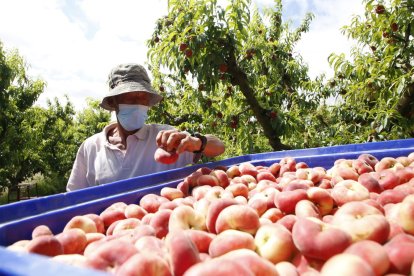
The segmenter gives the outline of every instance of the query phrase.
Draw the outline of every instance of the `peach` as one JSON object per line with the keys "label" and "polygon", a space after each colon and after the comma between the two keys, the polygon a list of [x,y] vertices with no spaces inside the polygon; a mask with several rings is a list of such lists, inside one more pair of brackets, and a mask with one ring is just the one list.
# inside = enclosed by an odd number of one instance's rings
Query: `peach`
{"label": "peach", "polygon": [[160,210],[155,213],[150,222],[149,225],[153,227],[155,231],[155,234],[157,238],[163,238],[168,234],[169,228],[169,222],[172,211],[173,210],[165,209],[164,210]]}
{"label": "peach", "polygon": [[219,214],[216,221],[216,232],[219,233],[225,230],[232,229],[243,231],[251,234],[255,234],[260,225],[259,216],[255,210],[247,205],[232,205],[223,209]]}
{"label": "peach", "polygon": [[164,242],[165,241],[157,238],[158,237],[152,236],[143,236],[134,243],[135,248],[137,249],[139,253],[146,255],[147,254],[153,254],[157,255],[166,260],[169,261],[169,256],[167,248]]}
{"label": "peach", "polygon": [[65,231],[56,235],[56,237],[63,247],[63,253],[66,254],[78,254],[82,253],[85,248],[87,244],[87,240],[86,235],[84,231],[78,228],[73,228]]}
{"label": "peach", "polygon": [[364,161],[368,164],[373,168],[375,168],[375,166],[379,161],[376,157],[371,154],[367,153],[363,153],[365,154],[360,154],[357,159]]}
{"label": "peach", "polygon": [[171,202],[166,202],[161,204],[158,210],[158,211],[167,209],[172,210],[173,210],[180,205],[179,204],[177,201],[169,201]]}
{"label": "peach", "polygon": [[233,165],[229,167],[226,171],[227,177],[228,175],[229,179],[232,179],[233,178],[241,175],[239,168],[239,166],[235,165]]}
{"label": "peach", "polygon": [[268,169],[269,171],[270,172],[276,177],[280,176],[279,175],[280,170],[281,166],[279,163],[276,162],[274,163],[271,165],[270,165]]}
{"label": "peach", "polygon": [[255,274],[248,268],[244,266],[233,260],[222,259],[220,258],[216,258],[214,259],[209,259],[203,262],[201,262],[192,266],[186,271],[185,276],[212,276],[210,275],[219,276],[237,275],[240,276],[255,276]]}
{"label": "peach", "polygon": [[170,270],[169,265],[167,261],[161,257],[155,254],[139,254],[139,253],[132,256],[122,264],[116,272],[117,275],[134,275],[138,276],[143,275],[171,276],[173,275]]}
{"label": "peach", "polygon": [[196,201],[200,200],[200,199],[204,198],[207,193],[208,192],[210,191],[212,187],[208,185],[201,185],[203,186],[198,186],[193,188],[191,193],[195,200]]}
{"label": "peach", "polygon": [[332,210],[334,205],[334,201],[332,197],[329,192],[325,189],[318,187],[311,187],[307,191],[306,190],[308,199],[315,204],[318,210],[320,215],[323,216],[329,214]]}
{"label": "peach", "polygon": [[188,196],[184,198],[178,198],[173,200],[173,202],[177,203],[179,205],[186,205],[192,207],[193,207],[194,202],[196,202],[195,198],[194,197],[190,195],[191,196]]}
{"label": "peach", "polygon": [[290,214],[294,213],[296,204],[301,200],[306,199],[307,199],[307,193],[305,190],[301,189],[296,189],[298,190],[289,191],[285,191],[278,193],[275,194],[274,200],[275,206],[283,212],[283,213]]}
{"label": "peach", "polygon": [[344,231],[332,225],[325,223],[318,219],[314,218],[298,218],[292,230],[292,237],[295,245],[304,256],[321,260],[327,260],[333,256],[342,252],[351,244],[352,240],[350,235]]}
{"label": "peach", "polygon": [[105,235],[102,233],[86,233],[85,236],[86,236],[87,244],[86,246],[93,242],[94,242],[101,239],[105,238]]}
{"label": "peach", "polygon": [[329,189],[333,188],[333,184],[331,180],[327,179],[322,179],[320,182],[315,184],[315,186],[316,186],[323,189]]}
{"label": "peach", "polygon": [[112,224],[116,221],[122,220],[126,218],[125,215],[124,210],[118,209],[105,209],[104,211],[99,214],[99,215],[102,220],[104,224],[105,229],[106,229]]}
{"label": "peach", "polygon": [[362,185],[358,182],[354,180],[343,180],[335,185],[332,190],[331,195],[337,205],[340,206],[352,201],[361,201],[370,197],[369,191]]}
{"label": "peach", "polygon": [[95,232],[101,233],[105,233],[105,227],[103,219],[98,215],[96,214],[95,214],[92,213],[84,215],[84,216],[93,220],[96,226],[97,231]]}
{"label": "peach", "polygon": [[367,199],[360,202],[362,202],[367,204],[378,209],[382,214],[385,214],[385,211],[382,205],[376,200],[369,198],[371,199]]}
{"label": "peach", "polygon": [[269,181],[276,182],[276,179],[274,175],[269,171],[262,171],[264,172],[259,172],[256,177],[257,181],[259,182],[263,180],[267,180]]}
{"label": "peach", "polygon": [[383,171],[373,173],[373,176],[376,177],[382,189],[385,190],[392,189],[396,187],[400,184],[400,180],[394,170],[389,169],[387,170],[381,170]]}
{"label": "peach", "polygon": [[181,276],[191,267],[201,261],[198,250],[196,246],[192,241],[190,237],[182,231],[174,231],[176,232],[171,232],[167,235],[165,243],[167,248],[170,255],[170,259],[171,271],[175,276]]}
{"label": "peach", "polygon": [[[211,189],[208,189],[203,198],[204,199],[208,199],[206,200],[212,201],[214,200],[222,197],[225,191],[221,186],[213,186],[215,187],[211,187]],[[230,193],[229,193],[232,198],[234,196]]]}
{"label": "peach", "polygon": [[141,225],[141,221],[139,219],[133,218],[127,218],[122,220],[121,220],[117,223],[112,232],[112,235],[116,235],[120,234],[125,231],[132,230]]}
{"label": "peach", "polygon": [[378,178],[373,176],[376,174],[368,173],[364,173],[359,176],[358,181],[361,184],[370,192],[381,193],[383,189],[379,183]]}
{"label": "peach", "polygon": [[384,206],[390,203],[398,203],[403,201],[403,200],[406,196],[406,194],[401,191],[392,189],[390,190],[386,190],[381,193],[378,197],[376,201],[382,206]]}
{"label": "peach", "polygon": [[32,239],[33,239],[39,236],[53,236],[53,234],[49,227],[46,225],[40,225],[36,227],[35,227],[32,232]]}
{"label": "peach", "polygon": [[188,183],[189,188],[192,188],[197,186],[197,181],[198,177],[199,177],[204,174],[200,171],[202,170],[198,170],[192,173],[184,179],[185,182],[189,182]]}
{"label": "peach", "polygon": [[302,162],[297,162],[295,166],[296,170],[300,169],[309,168],[309,166],[306,162],[300,161]]}
{"label": "peach", "polygon": [[87,255],[85,255],[87,262],[88,267],[100,270],[109,272],[116,273],[119,268],[131,257],[138,253],[138,252],[134,245],[128,242],[120,240],[115,239],[100,244],[93,250],[89,251]]}
{"label": "peach", "polygon": [[175,151],[169,152],[162,148],[157,148],[154,154],[154,158],[157,162],[165,164],[172,164],[176,162],[178,160],[179,156]]}
{"label": "peach", "polygon": [[121,220],[117,220],[115,221],[107,227],[105,234],[108,236],[113,235],[113,231],[118,223],[119,223],[124,219],[119,219]]}
{"label": "peach", "polygon": [[113,236],[117,239],[126,241],[132,243],[134,243],[141,238],[145,236],[155,236],[155,231],[153,227],[149,225],[140,225],[136,227],[137,228],[122,231],[121,233],[115,236]]}
{"label": "peach", "polygon": [[210,203],[216,199],[210,198],[212,199],[207,199],[206,197],[199,200],[194,203],[193,208],[196,212],[205,218],[207,215],[208,210]]}
{"label": "peach", "polygon": [[321,269],[325,261],[323,260],[319,260],[317,259],[304,256],[302,253],[298,252],[294,257],[292,260],[292,264],[296,267],[296,269],[299,275],[306,275],[313,276],[311,275],[319,276],[319,272]]}
{"label": "peach", "polygon": [[19,240],[8,246],[7,247],[8,250],[10,250],[18,252],[24,252],[28,251],[26,249],[27,245],[32,241],[30,240]]}
{"label": "peach", "polygon": [[274,224],[270,224],[261,226],[256,233],[254,240],[257,249],[256,250],[259,255],[264,258],[275,264],[284,261],[289,261],[291,258],[295,250],[295,246],[293,242],[291,233],[284,227],[282,225]]}
{"label": "peach", "polygon": [[406,156],[399,156],[396,158],[394,159],[398,161],[397,162],[401,163],[404,167],[408,167],[412,162],[412,159],[410,157]]}
{"label": "peach", "polygon": [[197,182],[197,186],[205,186],[203,185],[210,186],[219,186],[219,182],[218,178],[214,175],[208,174],[210,175],[202,175],[198,177]]}
{"label": "peach", "polygon": [[292,229],[297,220],[297,218],[296,216],[292,214],[288,214],[278,220],[276,223],[281,225],[283,226],[290,231],[292,231]]}
{"label": "peach", "polygon": [[297,162],[296,161],[293,157],[289,156],[285,156],[287,157],[283,157],[279,162],[280,165],[282,166],[286,166],[289,171],[294,171],[296,170],[296,166]]}
{"label": "peach", "polygon": [[355,243],[348,247],[344,252],[345,253],[353,254],[359,256],[369,264],[374,271],[375,275],[384,275],[388,270],[390,266],[390,262],[386,251],[384,247],[380,244],[376,242],[368,240],[363,240]]}
{"label": "peach", "polygon": [[184,230],[184,231],[190,238],[196,246],[199,252],[202,253],[208,253],[211,241],[215,238],[216,234],[209,233],[206,231],[191,229],[186,229],[188,230]]}
{"label": "peach", "polygon": [[305,199],[298,202],[295,207],[295,213],[297,217],[311,217],[320,218],[321,216],[319,212],[319,210],[313,202]]}
{"label": "peach", "polygon": [[88,256],[92,252],[96,250],[96,248],[97,248],[104,243],[108,242],[109,241],[114,240],[117,238],[114,236],[105,236],[104,238],[98,239],[87,244],[83,252],[79,253],[73,253],[68,255],[78,254],[82,254],[84,256]]}
{"label": "peach", "polygon": [[55,261],[63,263],[69,265],[82,268],[88,268],[86,256],[79,254],[66,254],[64,255],[58,255],[53,257],[52,260]]}
{"label": "peach", "polygon": [[295,266],[291,263],[286,261],[284,261],[277,263],[275,266],[276,272],[279,274],[277,275],[288,276],[299,276],[299,274]]}
{"label": "peach", "polygon": [[341,163],[335,166],[330,169],[329,174],[330,176],[334,177],[338,176],[345,180],[352,180],[357,181],[359,176],[359,175],[356,170],[352,167],[352,161],[351,159],[351,164]]}
{"label": "peach", "polygon": [[383,157],[377,164],[376,163],[374,168],[376,172],[379,172],[390,169],[394,171],[404,168],[404,165],[403,165],[396,160],[395,158],[391,157]]}
{"label": "peach", "polygon": [[146,194],[140,199],[139,204],[142,208],[143,208],[149,213],[155,213],[157,210],[158,212],[159,207],[162,203],[170,201],[166,198],[155,194]]}
{"label": "peach", "polygon": [[[246,175],[241,175],[239,178],[240,182],[248,186],[253,188],[257,185],[257,181],[255,177],[249,174],[244,174]],[[236,179],[232,180],[233,181]]]}
{"label": "peach", "polygon": [[292,191],[297,189],[301,189],[306,190],[314,186],[314,183],[310,180],[297,179],[293,179],[286,185],[282,188],[282,191]]}
{"label": "peach", "polygon": [[406,275],[410,274],[411,265],[414,260],[414,237],[410,235],[404,233],[400,233],[395,236],[383,246],[387,252],[390,262],[390,266],[389,273],[400,273]]}
{"label": "peach", "polygon": [[67,231],[69,229],[77,228],[82,230],[86,233],[95,233],[97,232],[97,228],[95,223],[92,219],[85,216],[73,216],[65,226],[63,230],[63,231]]}
{"label": "peach", "polygon": [[399,178],[399,183],[402,184],[408,182],[412,179],[414,178],[414,169],[411,167],[405,167],[405,168],[395,171],[395,175]]}
{"label": "peach", "polygon": [[26,248],[27,252],[34,253],[47,256],[51,256],[51,257],[63,254],[64,250],[63,246],[57,238],[53,236],[47,235],[42,235],[36,237],[29,242],[27,244],[25,248]]}
{"label": "peach", "polygon": [[333,276],[331,275],[340,276],[348,276],[352,275],[365,276],[374,276],[375,274],[371,267],[362,259],[355,255],[346,253],[342,253],[334,256],[327,261],[323,266],[320,275],[323,276]]}
{"label": "peach", "polygon": [[182,205],[174,209],[171,214],[169,220],[169,232],[174,232],[189,229],[205,230],[206,228],[205,217],[201,213],[197,212],[192,208],[186,205]]}
{"label": "peach", "polygon": [[277,208],[271,208],[267,210],[266,211],[266,212],[262,214],[261,218],[265,218],[270,220],[273,224],[274,223],[280,219],[284,216],[282,212]]}
{"label": "peach", "polygon": [[352,161],[352,166],[356,171],[359,175],[370,172],[374,171],[374,169],[366,160],[360,159],[356,159]]}
{"label": "peach", "polygon": [[409,195],[402,201],[398,211],[397,219],[397,223],[404,231],[405,232],[409,234],[414,235],[414,195]]}
{"label": "peach", "polygon": [[257,212],[259,216],[262,216],[263,214],[267,209],[268,203],[266,198],[265,197],[255,196],[248,200],[248,205],[252,208]]}
{"label": "peach", "polygon": [[218,170],[214,169],[210,174],[211,175],[218,179],[219,184],[217,184],[221,187],[226,188],[230,183],[229,177],[228,176],[226,172],[222,170]]}
{"label": "peach", "polygon": [[277,183],[272,181],[266,180],[259,180],[255,188],[258,192],[261,192],[270,187],[271,187],[275,188],[274,187]]}
{"label": "peach", "polygon": [[331,223],[339,227],[346,232],[351,235],[353,242],[361,240],[372,240],[382,244],[387,240],[390,230],[390,224],[382,213],[378,209],[363,202],[356,201],[354,202],[349,202],[343,205],[335,214]]}
{"label": "peach", "polygon": [[257,168],[252,164],[248,162],[244,162],[244,163],[239,164],[239,170],[242,176],[243,175],[250,175],[256,178],[256,177],[258,173]]}
{"label": "peach", "polygon": [[245,184],[239,183],[234,183],[236,184],[231,184],[224,189],[232,193],[234,197],[241,196],[248,198],[249,193],[249,189]]}
{"label": "peach", "polygon": [[234,197],[234,199],[237,203],[238,204],[243,205],[247,205],[248,202],[246,197],[242,196],[238,196]]}
{"label": "peach", "polygon": [[212,202],[209,206],[206,217],[206,226],[208,231],[212,233],[216,233],[216,221],[219,214],[223,209],[229,206],[237,204],[237,202],[233,199],[226,199],[222,198],[224,199],[219,199]]}
{"label": "peach", "polygon": [[399,185],[392,189],[396,191],[400,191],[402,192],[406,195],[414,194],[414,185],[412,183],[408,182],[409,183],[404,183]]}
{"label": "peach", "polygon": [[185,180],[183,181],[182,181],[177,185],[177,189],[181,191],[185,197],[186,196],[189,194],[190,186],[189,182]]}
{"label": "peach", "polygon": [[183,192],[176,188],[168,187],[163,187],[160,192],[160,195],[166,198],[171,201],[175,199],[176,198],[183,198],[184,196]]}
{"label": "peach", "polygon": [[243,248],[255,251],[256,246],[255,245],[255,241],[252,235],[248,234],[248,233],[236,230],[229,229],[222,232],[212,239],[208,251],[210,256],[214,258],[234,250]]}
{"label": "peach", "polygon": [[[237,249],[239,250],[234,250],[227,253],[219,257],[219,259],[223,259],[227,261],[233,260],[239,264],[239,266],[243,266],[247,268],[254,273],[252,275],[261,276],[277,276],[278,274],[273,263],[265,259],[260,257],[258,254],[251,250],[247,249]],[[237,275],[236,273],[231,275]]]}
{"label": "peach", "polygon": [[142,207],[136,204],[129,204],[125,209],[124,213],[126,218],[134,218],[139,219],[141,220],[148,212]]}
{"label": "peach", "polygon": [[324,175],[325,174],[319,171],[320,170],[316,170],[309,168],[303,168],[301,169],[297,169],[296,172],[296,177],[299,179],[312,181],[313,184],[315,184],[322,180]]}

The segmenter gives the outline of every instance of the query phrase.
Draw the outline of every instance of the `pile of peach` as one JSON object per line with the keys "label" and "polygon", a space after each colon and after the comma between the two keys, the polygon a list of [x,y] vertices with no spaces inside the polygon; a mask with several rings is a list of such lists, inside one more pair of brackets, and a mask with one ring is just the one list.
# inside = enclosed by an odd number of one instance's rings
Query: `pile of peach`
{"label": "pile of peach", "polygon": [[176,188],[164,187],[159,194],[146,194],[136,204],[114,203],[99,214],[88,214],[76,216],[67,222],[62,233],[53,234],[47,225],[39,225],[32,231],[32,240],[21,240],[9,246],[9,250],[20,250],[49,256],[54,260],[78,266],[96,269],[119,275],[184,275],[188,276],[251,275],[336,275],[414,275],[414,153],[396,158],[386,157],[379,160],[370,154],[362,154],[356,159],[338,159],[330,169],[309,166],[288,156],[270,166],[256,166],[248,162],[229,167],[203,168],[197,170],[180,182]]}

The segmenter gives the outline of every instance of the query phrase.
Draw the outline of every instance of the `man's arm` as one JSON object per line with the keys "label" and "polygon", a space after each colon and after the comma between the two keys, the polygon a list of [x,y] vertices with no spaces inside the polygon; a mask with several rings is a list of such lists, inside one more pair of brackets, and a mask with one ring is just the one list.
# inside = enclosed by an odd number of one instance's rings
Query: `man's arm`
{"label": "man's arm", "polygon": [[[171,130],[163,130],[158,133],[156,141],[158,146],[164,149],[169,152],[175,151],[179,154],[186,151],[191,152],[197,152],[202,148],[203,144],[203,139],[198,137],[193,136],[186,132],[185,131],[181,132],[175,129]],[[225,147],[223,142],[215,136],[211,134],[205,134],[206,142],[205,146],[203,150],[203,154],[208,157],[213,157],[217,156],[221,154],[225,151]]]}

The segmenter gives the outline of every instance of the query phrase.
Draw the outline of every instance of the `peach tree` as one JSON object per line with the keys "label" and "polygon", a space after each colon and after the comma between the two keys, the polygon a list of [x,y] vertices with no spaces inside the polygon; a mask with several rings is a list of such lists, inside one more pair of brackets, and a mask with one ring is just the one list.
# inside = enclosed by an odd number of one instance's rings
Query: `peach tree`
{"label": "peach tree", "polygon": [[275,1],[274,7],[260,10],[247,0],[227,1],[221,6],[215,1],[170,0],[168,14],[158,20],[152,37],[148,42],[149,67],[153,76],[154,85],[164,95],[164,100],[150,113],[150,119],[157,122],[166,123],[188,130],[216,134],[227,143],[227,156],[273,150],[281,150],[307,146],[302,134],[312,121],[313,111],[317,109],[321,101],[326,95],[319,93],[313,93],[316,84],[309,79],[306,66],[294,49],[302,34],[308,30],[312,15],[308,13],[296,29],[292,28],[290,23],[282,21],[282,1]]}
{"label": "peach tree", "polygon": [[413,137],[414,133],[414,67],[414,2],[409,0],[364,0],[365,10],[363,16],[356,16],[352,19],[350,24],[342,29],[347,36],[357,42],[351,52],[351,58],[347,59],[344,54],[331,54],[329,60],[335,72],[334,77],[329,80],[324,87],[325,92],[334,95],[337,104],[330,106],[323,106],[318,110],[314,127],[314,136],[319,138],[323,143],[340,144],[348,143],[386,140]]}

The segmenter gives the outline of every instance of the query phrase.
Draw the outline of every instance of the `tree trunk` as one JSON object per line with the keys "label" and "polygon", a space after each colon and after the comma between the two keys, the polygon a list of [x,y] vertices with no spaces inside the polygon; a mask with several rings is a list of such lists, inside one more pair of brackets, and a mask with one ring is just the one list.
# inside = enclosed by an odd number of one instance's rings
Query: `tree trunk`
{"label": "tree trunk", "polygon": [[407,88],[402,95],[397,105],[397,111],[404,117],[408,119],[413,119],[414,117],[414,83],[411,83],[411,84],[407,86]]}
{"label": "tree trunk", "polygon": [[241,91],[245,97],[255,116],[257,120],[262,127],[265,135],[274,151],[287,150],[292,148],[288,146],[283,144],[282,144],[280,139],[278,135],[271,125],[270,120],[268,116],[266,116],[266,111],[260,105],[254,94],[253,90],[249,85],[246,73],[239,68],[236,61],[234,56],[232,56],[229,65],[229,70],[228,72],[232,75],[234,84],[239,86]]}

